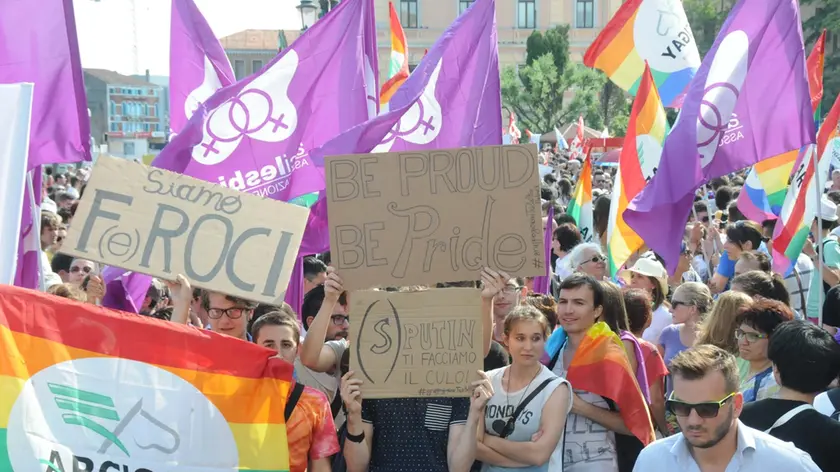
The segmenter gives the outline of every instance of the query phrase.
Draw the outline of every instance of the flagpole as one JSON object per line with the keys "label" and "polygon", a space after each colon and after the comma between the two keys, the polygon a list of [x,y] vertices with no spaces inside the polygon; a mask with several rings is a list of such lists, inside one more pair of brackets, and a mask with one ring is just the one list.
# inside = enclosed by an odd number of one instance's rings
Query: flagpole
{"label": "flagpole", "polygon": [[[37,263],[39,278],[39,288],[42,292],[46,291],[44,274],[41,265],[41,254],[40,239],[41,231],[40,224],[41,220],[40,213],[34,191],[32,174],[35,170],[27,172],[27,191],[28,191],[31,204],[32,224],[32,230],[38,241],[38,263]],[[40,170],[40,166],[35,168]]]}
{"label": "flagpole", "polygon": [[[814,168],[814,180],[816,192],[817,226],[817,233],[816,237],[817,243],[816,252],[818,259],[818,265],[817,265],[819,281],[818,300],[818,326],[823,327],[823,306],[824,302],[823,277],[824,266],[822,244],[822,221],[821,214],[822,182],[820,181],[819,162],[819,151],[814,144],[814,148],[812,161]],[[795,264],[796,261],[791,261]]]}

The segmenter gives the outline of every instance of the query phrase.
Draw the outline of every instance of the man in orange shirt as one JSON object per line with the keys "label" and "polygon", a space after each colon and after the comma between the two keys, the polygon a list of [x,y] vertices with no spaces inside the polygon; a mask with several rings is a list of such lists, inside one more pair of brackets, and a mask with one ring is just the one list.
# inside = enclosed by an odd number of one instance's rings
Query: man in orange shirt
{"label": "man in orange shirt", "polygon": [[[295,388],[300,390],[299,397],[290,416],[286,420],[290,464],[290,472],[331,472],[330,457],[340,451],[329,401],[324,394],[318,390],[294,382],[290,397],[291,402],[295,396]],[[277,356],[293,365],[298,352],[300,335],[300,330],[297,320],[283,312],[272,312],[262,316],[253,323],[252,334],[255,343],[278,352]]]}

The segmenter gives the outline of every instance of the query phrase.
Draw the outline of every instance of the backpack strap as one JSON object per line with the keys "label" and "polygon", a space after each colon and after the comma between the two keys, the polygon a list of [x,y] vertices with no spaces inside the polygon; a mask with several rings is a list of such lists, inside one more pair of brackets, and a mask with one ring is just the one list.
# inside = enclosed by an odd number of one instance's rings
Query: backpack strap
{"label": "backpack strap", "polygon": [[777,420],[771,427],[764,431],[764,432],[769,434],[773,430],[784,425],[800,413],[807,410],[814,410],[813,406],[809,404],[804,404],[790,410],[779,418]]}
{"label": "backpack strap", "polygon": [[286,404],[284,413],[285,421],[288,422],[302,394],[304,390],[304,385],[299,382],[296,382],[292,390],[288,400]]}
{"label": "backpack strap", "polygon": [[834,413],[830,417],[836,420],[840,417],[840,388],[834,388],[827,391],[827,396],[832,405],[834,409]]}
{"label": "backpack strap", "polygon": [[[514,424],[519,416],[527,405],[544,389],[554,380],[558,378],[553,376],[545,380],[541,383],[525,398],[520,402],[510,419],[508,421],[509,424]],[[511,433],[504,434],[508,428],[505,428],[500,438],[505,438]]]}

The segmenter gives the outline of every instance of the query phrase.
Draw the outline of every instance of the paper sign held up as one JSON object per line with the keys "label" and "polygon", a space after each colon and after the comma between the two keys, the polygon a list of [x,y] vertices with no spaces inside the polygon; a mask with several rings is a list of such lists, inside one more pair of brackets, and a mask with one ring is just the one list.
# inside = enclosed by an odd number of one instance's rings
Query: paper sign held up
{"label": "paper sign held up", "polygon": [[198,287],[265,303],[276,304],[282,301],[306,225],[309,210],[301,207],[255,196],[179,174],[145,166],[137,162],[102,156],[97,161],[62,250],[67,254],[171,280],[181,273]]}
{"label": "paper sign held up", "polygon": [[326,162],[327,195],[332,261],[343,277],[346,289],[357,289],[380,285],[415,285],[480,279],[480,269],[485,266],[521,277],[545,275],[540,193],[536,146],[519,145],[339,156],[327,157]]}
{"label": "paper sign held up", "polygon": [[483,321],[481,311],[480,291],[475,289],[448,288],[409,293],[378,291],[357,291],[350,295],[350,315],[353,321],[350,327],[350,367],[362,381],[363,398],[444,397],[467,397],[471,395],[470,383],[478,378],[477,371],[483,369],[484,349],[482,342]]}

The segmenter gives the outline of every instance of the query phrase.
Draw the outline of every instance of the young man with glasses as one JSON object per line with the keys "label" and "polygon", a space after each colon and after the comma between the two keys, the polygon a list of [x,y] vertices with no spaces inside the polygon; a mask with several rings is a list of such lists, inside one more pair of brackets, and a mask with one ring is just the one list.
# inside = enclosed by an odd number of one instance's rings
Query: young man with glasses
{"label": "young man with glasses", "polygon": [[202,291],[201,307],[207,312],[210,326],[212,331],[251,342],[251,337],[247,330],[248,323],[258,303],[256,302],[215,292]]}
{"label": "young man with glasses", "polygon": [[757,472],[780,471],[816,472],[820,470],[807,454],[790,444],[748,427],[738,420],[745,402],[742,395],[738,390],[739,376],[734,356],[720,348],[710,345],[701,345],[682,352],[673,358],[669,367],[674,383],[674,390],[666,405],[676,416],[682,432],[655,442],[644,449],[638,458],[633,470],[637,472],[660,471],[698,471]]}

